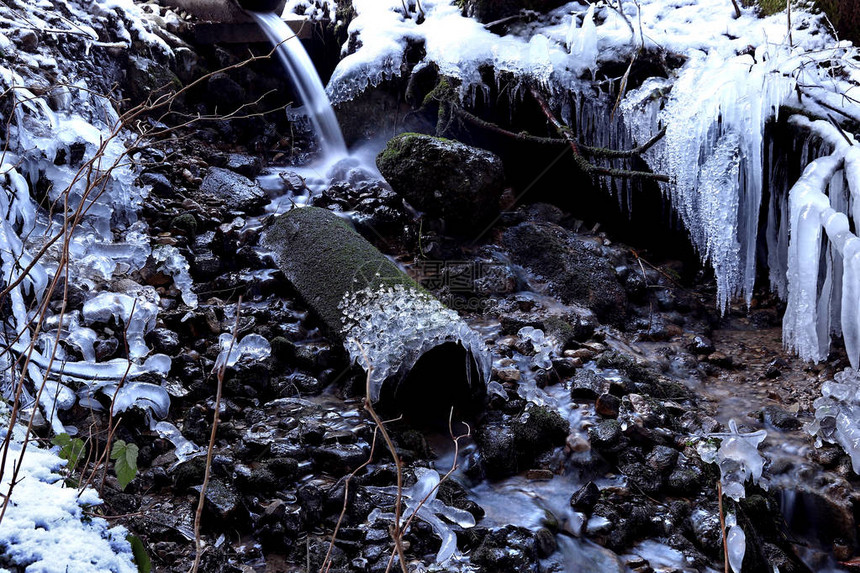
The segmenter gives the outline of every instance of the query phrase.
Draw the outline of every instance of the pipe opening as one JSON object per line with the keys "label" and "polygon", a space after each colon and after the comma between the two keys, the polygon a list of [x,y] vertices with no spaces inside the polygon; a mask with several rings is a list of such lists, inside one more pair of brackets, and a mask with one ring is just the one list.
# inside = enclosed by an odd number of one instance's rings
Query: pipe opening
{"label": "pipe opening", "polygon": [[429,350],[421,356],[403,380],[399,384],[390,379],[383,388],[381,402],[401,414],[412,426],[439,426],[446,429],[452,406],[455,420],[471,417],[478,413],[486,395],[482,375],[477,364],[469,352],[459,342],[446,342]]}

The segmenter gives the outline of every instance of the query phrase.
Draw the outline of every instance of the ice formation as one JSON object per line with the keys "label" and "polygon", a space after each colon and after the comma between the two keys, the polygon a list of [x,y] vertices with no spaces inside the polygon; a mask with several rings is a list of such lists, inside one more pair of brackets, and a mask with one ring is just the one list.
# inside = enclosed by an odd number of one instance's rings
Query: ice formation
{"label": "ice formation", "polygon": [[172,277],[176,288],[180,291],[183,302],[188,306],[192,308],[196,308],[198,304],[198,298],[192,289],[193,282],[189,272],[190,266],[188,262],[176,247],[168,245],[162,245],[153,250],[152,255],[156,262],[158,270]]}
{"label": "ice formation", "polygon": [[265,338],[258,334],[249,334],[245,336],[238,342],[234,342],[233,335],[226,333],[222,333],[219,338],[220,351],[215,363],[214,370],[216,372],[223,367],[231,367],[244,358],[250,361],[257,361],[267,359],[271,354],[271,345]]}
{"label": "ice formation", "polygon": [[[417,483],[401,492],[405,507],[401,517],[401,527],[414,515],[429,525],[433,531],[442,541],[441,547],[437,553],[436,562],[443,565],[457,553],[456,536],[448,522],[455,524],[462,528],[474,527],[476,523],[474,516],[466,511],[446,505],[436,498],[440,481],[440,475],[432,469],[417,467],[414,471]],[[378,508],[372,511],[368,517],[368,522],[372,523],[381,519],[390,521],[395,518],[394,514],[384,512]],[[393,496],[397,495],[397,488],[392,486],[381,488],[370,488]]]}
{"label": "ice formation", "polygon": [[[840,230],[846,223],[842,216],[828,219],[827,226],[840,237],[828,236],[825,283],[812,286],[813,274],[798,277],[799,256],[809,263],[814,233],[804,247],[788,249],[789,226],[800,223],[788,210],[783,191],[787,169],[766,136],[766,125],[779,118],[780,108],[793,107],[819,117],[860,118],[857,94],[860,74],[853,62],[858,51],[848,43],[835,41],[821,17],[793,7],[790,31],[785,13],[759,19],[753,9],[743,9],[739,18],[723,0],[686,0],[668,4],[660,0],[620,3],[571,2],[530,23],[510,24],[508,33],[500,37],[466,16],[448,0],[423,0],[424,20],[406,13],[400,0],[354,0],[355,16],[348,28],[357,48],[340,61],[326,90],[335,102],[351,99],[370,86],[402,73],[407,46],[421,43],[426,54],[418,66],[436,65],[440,73],[460,81],[460,95],[467,103],[479,93],[490,93],[481,70],[492,69],[498,78],[509,71],[525,84],[539,84],[585,144],[621,149],[644,143],[665,129],[665,136],[643,156],[652,170],[672,176],[672,182],[661,185],[703,259],[715,269],[719,306],[723,311],[736,296],[750,302],[756,277],[757,249],[766,244],[771,288],[790,301],[791,316],[787,316],[786,344],[813,361],[826,355],[831,331],[844,334],[853,366],[860,367],[860,329],[854,309],[840,302],[856,296],[854,264],[842,264],[857,255],[853,240]],[[666,76],[650,78],[625,95],[618,114],[612,114],[611,90],[595,95],[593,84],[583,81],[599,63],[628,61],[640,51],[677,54],[685,62]],[[837,187],[860,188],[860,168],[852,152],[840,155],[845,141],[833,143],[841,165],[831,186],[832,208],[853,219],[856,200],[840,198]],[[626,190],[626,205],[631,206],[631,186],[615,181],[616,190]],[[830,184],[810,173],[803,185]],[[802,163],[816,158],[805,145]],[[759,237],[759,221],[766,222],[765,237]]]}
{"label": "ice formation", "polygon": [[737,525],[736,515],[732,514],[728,514],[726,521],[726,525],[728,529],[726,536],[726,545],[729,563],[733,573],[741,573],[742,569],[742,565],[746,549],[746,537],[742,528]]}
{"label": "ice formation", "polygon": [[[38,402],[55,433],[66,431],[55,414],[73,404],[75,397],[97,406],[92,395],[100,391],[111,396],[123,380],[127,382],[117,395],[119,409],[137,405],[157,414],[166,414],[166,396],[160,386],[133,381],[144,373],[167,375],[171,359],[162,355],[151,356],[143,336],[154,326],[159,300],[153,289],[141,287],[133,292],[112,293],[102,290],[107,282],[128,271],[142,267],[150,253],[148,232],[136,216],[146,191],[136,186],[126,151],[133,142],[132,132],[125,131],[111,100],[79,77],[73,61],[52,60],[43,50],[34,54],[20,52],[12,67],[0,67],[0,85],[14,98],[8,136],[0,161],[0,270],[12,311],[0,340],[0,345],[11,350],[0,355],[0,390],[6,399],[19,398],[26,412]],[[91,2],[62,1],[63,9],[74,18],[86,50],[103,46],[95,29],[109,25],[126,43],[140,42],[165,55],[173,54],[145,20],[142,11],[130,0],[99,0]],[[97,333],[90,326],[111,321],[124,330],[117,338],[128,345],[128,359],[96,360]],[[89,293],[82,312],[59,309],[47,299],[63,299],[62,284],[54,285],[56,279],[82,286]],[[35,3],[27,7],[28,24],[44,30],[65,27],[50,3]],[[29,189],[43,186],[51,208],[39,208]],[[33,77],[32,70],[51,69],[57,86],[39,85],[45,79]],[[39,96],[28,86],[40,86]]]}
{"label": "ice formation", "polygon": [[718,449],[706,441],[700,442],[697,449],[702,460],[707,463],[716,463],[720,469],[723,494],[737,501],[745,496],[745,483],[749,480],[760,485],[765,485],[762,479],[762,475],[765,459],[758,453],[758,446],[765,438],[767,434],[765,430],[760,430],[742,435],[738,430],[736,422],[732,419],[729,423],[730,433],[724,433],[713,434],[709,435],[722,440]]}
{"label": "ice formation", "polygon": [[[490,379],[490,356],[482,339],[456,313],[425,292],[398,284],[393,286],[387,285],[348,292],[338,306],[343,313],[343,328],[341,333],[351,360],[366,370],[370,367],[370,397],[374,402],[378,400],[384,382],[390,378],[402,380],[421,356],[433,348],[447,342],[456,342],[465,348],[470,360],[474,362],[483,383]],[[467,363],[466,370],[471,371]]]}
{"label": "ice formation", "polygon": [[547,338],[542,330],[528,326],[520,329],[517,334],[519,338],[529,341],[532,344],[535,354],[532,360],[532,365],[537,368],[548,369],[552,367],[552,362],[550,357],[550,353],[553,347],[552,342]]}
{"label": "ice formation", "polygon": [[816,437],[816,445],[820,446],[822,442],[837,443],[849,454],[854,472],[860,475],[860,374],[855,370],[848,369],[835,375],[834,380],[825,382],[822,386],[822,396],[814,401],[815,420],[806,426],[807,431]]}

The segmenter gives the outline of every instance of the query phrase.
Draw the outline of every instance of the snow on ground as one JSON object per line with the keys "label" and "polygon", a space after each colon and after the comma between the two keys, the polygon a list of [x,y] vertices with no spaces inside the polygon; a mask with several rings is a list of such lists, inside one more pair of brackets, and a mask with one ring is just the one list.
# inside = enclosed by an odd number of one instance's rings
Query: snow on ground
{"label": "snow on ground", "polygon": [[[58,457],[55,452],[39,448],[32,442],[27,445],[26,455],[20,456],[23,434],[19,430],[9,449],[9,456],[3,469],[0,487],[5,494],[15,473],[15,467],[22,458],[12,497],[0,526],[0,573],[9,572],[4,566],[18,566],[29,573],[87,573],[95,571],[118,573],[133,573],[137,571],[130,546],[126,539],[128,532],[122,526],[110,527],[106,520],[90,515],[102,502],[91,487],[79,494],[78,489],[66,487],[60,471],[66,462]],[[9,416],[8,411],[1,411],[0,416],[5,434]],[[0,402],[0,408],[8,409]]]}

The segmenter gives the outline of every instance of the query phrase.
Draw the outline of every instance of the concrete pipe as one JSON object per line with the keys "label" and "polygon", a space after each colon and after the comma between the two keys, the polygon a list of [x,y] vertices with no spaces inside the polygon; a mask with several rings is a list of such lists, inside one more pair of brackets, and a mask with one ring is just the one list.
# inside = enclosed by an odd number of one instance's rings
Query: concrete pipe
{"label": "concrete pipe", "polygon": [[246,11],[273,12],[281,16],[293,32],[301,39],[311,38],[312,26],[305,17],[292,14],[283,14],[286,0],[242,0],[241,4],[233,0],[165,0],[167,5],[193,15],[198,20],[191,25],[192,33],[196,42],[202,44],[225,43],[245,43],[268,42],[266,36]]}
{"label": "concrete pipe", "polygon": [[366,369],[371,366],[370,399],[395,409],[416,422],[446,419],[451,406],[467,416],[483,404],[490,373],[490,357],[480,337],[452,310],[447,308],[356,232],[349,223],[326,209],[308,207],[294,209],[276,219],[263,234],[263,242],[272,253],[279,267],[304,300],[324,323],[330,333],[342,341],[352,361]]}

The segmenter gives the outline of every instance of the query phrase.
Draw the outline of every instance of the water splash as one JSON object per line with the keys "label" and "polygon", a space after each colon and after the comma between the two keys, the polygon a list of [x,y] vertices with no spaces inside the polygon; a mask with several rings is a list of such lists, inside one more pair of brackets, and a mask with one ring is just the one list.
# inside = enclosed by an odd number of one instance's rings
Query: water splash
{"label": "water splash", "polygon": [[265,13],[249,12],[276,48],[276,52],[302,102],[306,108],[310,119],[319,138],[323,156],[327,157],[347,155],[346,146],[337,120],[330,102],[317,72],[299,39],[279,16],[273,13]]}

